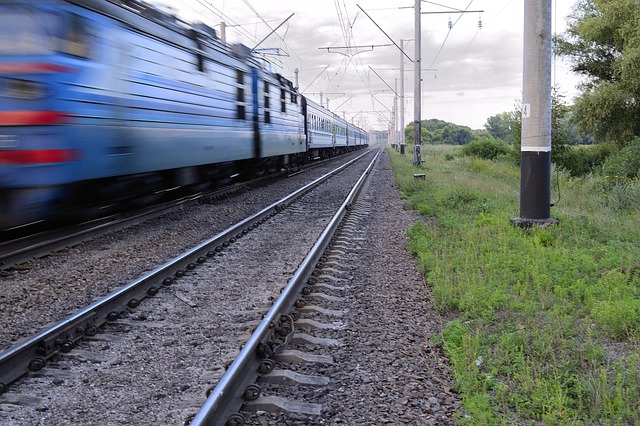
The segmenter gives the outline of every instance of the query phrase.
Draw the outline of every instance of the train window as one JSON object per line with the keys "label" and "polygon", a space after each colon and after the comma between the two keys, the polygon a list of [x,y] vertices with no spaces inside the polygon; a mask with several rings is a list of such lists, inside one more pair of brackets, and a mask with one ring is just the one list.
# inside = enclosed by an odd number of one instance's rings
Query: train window
{"label": "train window", "polygon": [[264,81],[264,122],[267,123],[271,123],[270,108],[271,108],[270,103],[270,86],[268,81]]}
{"label": "train window", "polygon": [[69,30],[66,38],[63,42],[63,52],[75,56],[88,58],[90,53],[89,44],[89,38],[85,27],[81,19],[78,15],[72,14],[69,23]]}
{"label": "train window", "polygon": [[64,38],[67,30],[67,24],[63,21],[63,16],[36,8],[23,1],[24,5],[2,5],[0,16],[0,54],[5,55],[39,55],[50,54],[60,49],[60,40]]}
{"label": "train window", "polygon": [[203,72],[205,72],[204,61],[204,57],[203,57],[202,53],[199,52],[197,55],[197,63],[198,71]]}
{"label": "train window", "polygon": [[281,101],[281,112],[285,113],[286,111],[286,92],[284,88],[281,88],[281,97],[280,95]]}
{"label": "train window", "polygon": [[205,71],[204,61],[203,46],[199,36],[198,32],[192,29],[191,35],[196,45],[196,52],[197,67],[198,71],[203,72]]}
{"label": "train window", "polygon": [[246,109],[244,104],[245,100],[245,96],[244,81],[245,79],[243,70],[237,70],[237,81],[238,85],[237,88],[237,117],[240,121],[246,118]]}

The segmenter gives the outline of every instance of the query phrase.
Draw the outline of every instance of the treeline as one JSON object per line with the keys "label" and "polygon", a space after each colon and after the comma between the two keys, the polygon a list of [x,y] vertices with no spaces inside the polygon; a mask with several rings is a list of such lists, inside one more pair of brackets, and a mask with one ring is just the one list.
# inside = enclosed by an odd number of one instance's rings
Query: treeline
{"label": "treeline", "polygon": [[[468,143],[478,138],[477,132],[466,126],[463,126],[437,119],[421,120],[421,140],[422,144],[440,144],[463,145]],[[414,136],[414,124],[410,123],[405,129],[405,139],[408,143],[413,144]]]}

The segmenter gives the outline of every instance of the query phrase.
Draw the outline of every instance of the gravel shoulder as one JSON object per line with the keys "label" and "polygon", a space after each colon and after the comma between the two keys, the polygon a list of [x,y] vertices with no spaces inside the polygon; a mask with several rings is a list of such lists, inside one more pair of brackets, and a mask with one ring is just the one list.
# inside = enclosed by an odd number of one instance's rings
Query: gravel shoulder
{"label": "gravel shoulder", "polygon": [[327,424],[364,424],[455,425],[455,414],[460,405],[459,398],[451,391],[452,378],[447,365],[447,360],[430,339],[441,331],[444,321],[434,309],[430,290],[415,266],[415,260],[408,252],[406,230],[420,218],[416,213],[405,208],[391,170],[389,155],[384,153],[365,198],[371,205],[371,214],[363,220],[362,243],[354,256],[357,260],[349,290],[358,315],[351,316],[339,351],[334,354],[340,370],[329,376],[333,385],[327,398],[329,420]]}

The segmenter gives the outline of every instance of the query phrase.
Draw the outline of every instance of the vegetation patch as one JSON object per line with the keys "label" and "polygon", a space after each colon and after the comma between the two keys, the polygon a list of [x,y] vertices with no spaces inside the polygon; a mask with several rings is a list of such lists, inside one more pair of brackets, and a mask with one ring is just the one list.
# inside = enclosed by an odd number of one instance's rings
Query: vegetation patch
{"label": "vegetation patch", "polygon": [[483,137],[467,144],[462,147],[461,152],[463,155],[474,156],[484,159],[495,159],[500,156],[508,154],[510,150],[509,146],[501,140],[490,138],[492,137]]}
{"label": "vegetation patch", "polygon": [[[390,149],[396,180],[410,206],[429,218],[418,222],[409,230],[410,248],[431,289],[437,310],[457,319],[448,323],[440,336],[434,338],[450,359],[457,390],[463,397],[462,424],[483,425],[540,424],[551,425],[580,424],[626,425],[640,423],[640,381],[637,356],[640,333],[640,230],[637,223],[640,206],[635,197],[640,191],[637,179],[614,179],[590,174],[580,179],[560,170],[554,173],[554,187],[562,187],[562,197],[552,210],[552,216],[560,221],[560,225],[526,230],[512,225],[510,221],[519,212],[519,169],[508,161],[495,161],[458,155],[460,147],[424,146],[422,168],[413,167],[411,155],[402,156]],[[413,173],[426,173],[426,180],[415,181]]]}

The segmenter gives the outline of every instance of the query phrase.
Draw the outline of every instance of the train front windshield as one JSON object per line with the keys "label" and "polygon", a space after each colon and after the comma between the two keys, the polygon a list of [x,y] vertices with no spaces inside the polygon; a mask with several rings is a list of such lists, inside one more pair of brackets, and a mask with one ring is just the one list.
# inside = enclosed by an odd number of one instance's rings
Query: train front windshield
{"label": "train front windshield", "polygon": [[26,6],[0,5],[0,55],[44,55],[53,53],[60,47],[60,32],[62,25],[62,19],[60,15]]}

